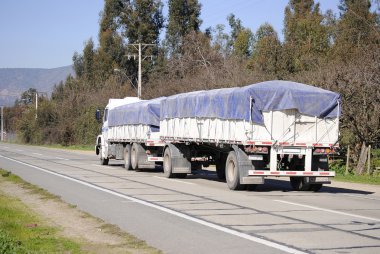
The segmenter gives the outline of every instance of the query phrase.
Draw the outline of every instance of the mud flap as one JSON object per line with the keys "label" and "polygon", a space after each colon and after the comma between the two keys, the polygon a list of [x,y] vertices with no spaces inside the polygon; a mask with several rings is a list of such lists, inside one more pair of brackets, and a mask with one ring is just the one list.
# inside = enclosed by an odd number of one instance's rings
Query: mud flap
{"label": "mud flap", "polygon": [[138,168],[143,169],[154,169],[155,167],[155,162],[153,161],[148,161],[148,157],[146,153],[146,151],[142,145],[137,143],[132,144],[137,148],[137,162]]}
{"label": "mud flap", "polygon": [[249,158],[247,154],[237,146],[233,145],[232,147],[234,150],[236,154],[238,163],[238,167],[240,179],[240,184],[264,184],[264,177],[259,176],[259,177],[254,176],[256,177],[250,176],[248,174],[249,170],[255,170],[255,167],[251,160],[249,160]]}
{"label": "mud flap", "polygon": [[172,144],[168,144],[171,154],[172,172],[175,173],[191,173],[191,163],[187,156],[188,154],[187,148],[182,146],[176,146]]}

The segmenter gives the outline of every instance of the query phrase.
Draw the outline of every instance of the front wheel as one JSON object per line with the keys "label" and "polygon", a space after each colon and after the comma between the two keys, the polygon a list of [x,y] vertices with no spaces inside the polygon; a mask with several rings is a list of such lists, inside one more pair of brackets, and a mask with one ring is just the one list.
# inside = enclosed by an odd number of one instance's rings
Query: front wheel
{"label": "front wheel", "polygon": [[109,161],[109,160],[108,158],[104,158],[102,155],[102,147],[100,143],[99,145],[99,152],[100,164],[103,165],[108,165]]}
{"label": "front wheel", "polygon": [[231,151],[228,156],[226,162],[225,171],[226,181],[229,188],[229,189],[234,190],[240,190],[244,188],[244,185],[240,184],[240,177],[237,158],[235,151]]}

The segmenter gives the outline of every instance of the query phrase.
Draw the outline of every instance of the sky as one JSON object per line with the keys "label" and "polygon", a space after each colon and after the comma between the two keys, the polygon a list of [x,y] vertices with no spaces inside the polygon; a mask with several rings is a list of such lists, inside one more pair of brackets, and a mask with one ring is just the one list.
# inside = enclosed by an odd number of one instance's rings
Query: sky
{"label": "sky", "polygon": [[[82,52],[85,42],[91,37],[97,44],[100,15],[104,5],[104,0],[0,0],[0,68],[53,68],[71,65],[74,52]],[[242,25],[254,31],[262,24],[266,22],[271,24],[282,38],[284,10],[289,0],[200,0],[202,7],[201,18],[203,22],[201,28],[203,30],[209,27],[214,27],[218,24],[225,24],[228,32],[227,16],[232,13],[242,21]],[[337,15],[339,0],[319,0],[322,12],[332,9]],[[164,4],[167,5],[167,0],[163,0]],[[164,15],[168,9],[164,8]]]}

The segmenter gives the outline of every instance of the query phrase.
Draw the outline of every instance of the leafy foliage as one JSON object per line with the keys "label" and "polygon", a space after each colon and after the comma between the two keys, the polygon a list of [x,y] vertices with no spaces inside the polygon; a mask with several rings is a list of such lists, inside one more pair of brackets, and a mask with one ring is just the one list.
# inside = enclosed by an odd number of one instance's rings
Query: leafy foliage
{"label": "leafy foliage", "polygon": [[180,53],[184,37],[188,34],[193,31],[198,32],[202,21],[199,18],[201,10],[201,6],[198,0],[168,0],[169,13],[168,22],[167,28],[166,37],[170,52],[176,54]]}
{"label": "leafy foliage", "polygon": [[[201,6],[197,0],[168,0],[169,11],[166,24],[162,15],[162,2],[158,0],[106,0],[101,16],[99,34],[99,47],[90,39],[85,43],[83,52],[74,54],[73,60],[76,77],[68,77],[66,82],[57,84],[50,100],[42,100],[37,121],[32,105],[22,103],[9,112],[11,118],[6,121],[18,122],[18,131],[25,142],[34,143],[91,144],[99,131],[99,124],[94,120],[93,113],[95,109],[104,107],[109,99],[135,95],[135,89],[137,73],[137,61],[133,59],[134,49],[127,43],[154,43],[158,47],[146,49],[145,54],[154,56],[151,61],[143,61],[143,95],[145,99],[202,89],[241,86],[270,79],[285,79],[310,84],[342,93],[343,102],[343,115],[341,121],[342,144],[352,144],[355,162],[359,159],[359,150],[363,145],[380,143],[380,99],[379,95],[380,77],[380,21],[379,8],[371,8],[371,4],[379,2],[375,0],[342,0],[340,4],[340,15],[335,16],[331,10],[321,14],[318,2],[313,0],[290,0],[285,10],[284,29],[284,42],[280,41],[278,34],[270,24],[265,23],[254,33],[244,26],[241,20],[233,14],[226,17],[231,30],[227,33],[223,24],[200,32],[200,18]],[[167,28],[165,40],[160,44],[160,33],[165,24]],[[32,100],[33,91],[25,91],[25,101]]]}

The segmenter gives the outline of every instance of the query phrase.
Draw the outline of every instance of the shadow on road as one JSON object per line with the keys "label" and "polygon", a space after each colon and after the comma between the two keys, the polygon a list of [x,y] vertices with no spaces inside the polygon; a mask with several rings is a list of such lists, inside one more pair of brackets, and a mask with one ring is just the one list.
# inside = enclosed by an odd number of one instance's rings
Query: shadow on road
{"label": "shadow on road", "polygon": [[[283,178],[282,180],[272,179],[266,179],[264,185],[260,185],[253,191],[258,192],[268,192],[277,191],[288,192],[293,191],[287,178]],[[220,180],[217,176],[214,170],[203,169],[201,170],[193,170],[192,173],[187,175],[186,179],[203,179],[212,181],[217,182],[225,182],[225,180]],[[320,193],[330,193],[334,194],[337,193],[356,194],[369,195],[375,193],[373,192],[365,191],[357,189],[353,189],[334,187],[325,184],[319,192]],[[158,166],[154,169],[145,169],[141,172],[152,173],[159,173],[163,171],[162,166]],[[123,164],[117,163],[119,164],[113,163],[108,166],[123,168]],[[306,191],[301,193],[307,193]]]}

